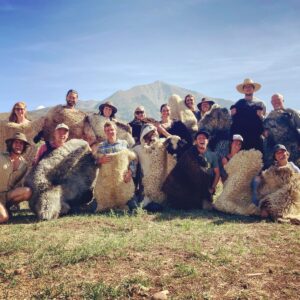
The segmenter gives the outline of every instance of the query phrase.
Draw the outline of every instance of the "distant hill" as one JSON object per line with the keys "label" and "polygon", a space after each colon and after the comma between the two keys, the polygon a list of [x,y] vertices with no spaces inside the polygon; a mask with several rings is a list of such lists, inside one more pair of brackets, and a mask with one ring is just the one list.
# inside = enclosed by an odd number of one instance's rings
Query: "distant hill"
{"label": "distant hill", "polygon": [[[129,121],[133,118],[133,112],[138,105],[144,105],[147,115],[154,118],[159,119],[159,109],[162,104],[167,102],[169,97],[173,94],[177,94],[183,98],[188,94],[193,94],[196,98],[196,103],[200,102],[201,98],[207,97],[224,107],[229,108],[233,103],[232,101],[218,98],[214,98],[195,91],[183,88],[160,81],[155,81],[154,83],[136,86],[128,90],[120,90],[116,92],[109,97],[101,101],[99,100],[80,100],[78,103],[77,108],[86,112],[97,112],[100,104],[111,100],[118,109],[117,116],[121,119]],[[49,109],[49,107],[38,110],[32,111],[29,114],[32,119],[34,119],[45,114]],[[8,117],[8,113],[0,113],[0,120]]]}

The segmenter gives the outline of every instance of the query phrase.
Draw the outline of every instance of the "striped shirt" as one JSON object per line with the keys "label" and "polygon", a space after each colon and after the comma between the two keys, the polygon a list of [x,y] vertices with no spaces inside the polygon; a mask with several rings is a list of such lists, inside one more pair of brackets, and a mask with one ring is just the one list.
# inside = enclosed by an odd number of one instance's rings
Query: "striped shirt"
{"label": "striped shirt", "polygon": [[[126,140],[122,140],[118,139],[114,142],[116,143],[110,143],[107,141],[102,142],[99,146],[97,152],[101,154],[107,154],[116,153],[126,149],[128,149],[128,144]],[[135,178],[136,170],[136,163],[135,161],[131,161],[129,164],[129,169],[131,170],[133,178],[134,176]]]}

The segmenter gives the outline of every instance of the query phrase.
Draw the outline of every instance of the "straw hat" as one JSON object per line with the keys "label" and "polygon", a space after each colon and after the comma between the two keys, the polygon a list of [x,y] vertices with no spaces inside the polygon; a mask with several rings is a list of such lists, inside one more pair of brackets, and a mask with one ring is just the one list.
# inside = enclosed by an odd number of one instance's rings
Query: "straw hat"
{"label": "straw hat", "polygon": [[109,107],[112,109],[112,114],[116,114],[117,113],[117,109],[113,104],[111,101],[107,101],[105,102],[99,106],[99,109],[102,114],[103,112],[104,107],[108,106]]}
{"label": "straw hat", "polygon": [[254,86],[254,90],[255,92],[259,90],[261,88],[261,84],[255,82],[251,79],[250,78],[246,78],[243,83],[237,85],[236,88],[240,93],[244,94],[244,93],[243,87],[246,85],[250,84]]}

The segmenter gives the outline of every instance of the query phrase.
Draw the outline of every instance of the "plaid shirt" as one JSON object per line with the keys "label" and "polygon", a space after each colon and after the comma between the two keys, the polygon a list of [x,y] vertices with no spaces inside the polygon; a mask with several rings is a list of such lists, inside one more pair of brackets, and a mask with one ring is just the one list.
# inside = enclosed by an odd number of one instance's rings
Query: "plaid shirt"
{"label": "plaid shirt", "polygon": [[[116,153],[123,150],[128,149],[128,144],[126,140],[123,140],[117,139],[115,143],[111,144],[106,141],[102,142],[99,146],[97,152],[101,154],[105,154]],[[136,161],[131,161],[129,164],[129,169],[131,170],[133,178],[134,176],[135,178],[136,170]]]}

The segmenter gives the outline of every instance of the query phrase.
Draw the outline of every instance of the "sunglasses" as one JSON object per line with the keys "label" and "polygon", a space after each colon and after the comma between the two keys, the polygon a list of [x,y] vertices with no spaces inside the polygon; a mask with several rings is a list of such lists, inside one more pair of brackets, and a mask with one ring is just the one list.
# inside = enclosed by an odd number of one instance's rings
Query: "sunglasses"
{"label": "sunglasses", "polygon": [[24,108],[20,108],[18,107],[14,109],[17,111],[24,111],[26,109]]}
{"label": "sunglasses", "polygon": [[144,114],[144,111],[136,111],[135,114]]}

